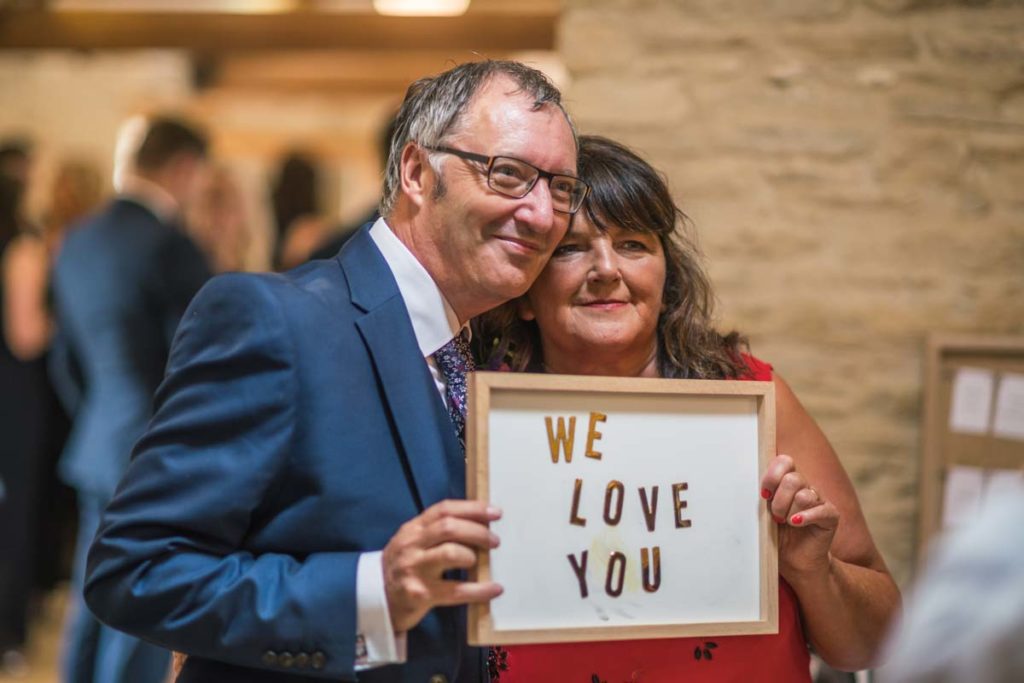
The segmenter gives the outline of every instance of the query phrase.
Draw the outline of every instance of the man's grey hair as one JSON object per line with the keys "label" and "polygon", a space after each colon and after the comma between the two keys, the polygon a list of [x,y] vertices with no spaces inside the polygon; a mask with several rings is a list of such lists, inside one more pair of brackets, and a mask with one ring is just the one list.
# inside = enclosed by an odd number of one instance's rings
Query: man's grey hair
{"label": "man's grey hair", "polygon": [[[402,151],[410,141],[424,147],[435,147],[442,144],[445,137],[457,131],[462,118],[477,93],[491,78],[501,75],[508,77],[518,86],[518,91],[533,99],[533,111],[548,105],[556,106],[562,112],[570,126],[575,142],[577,134],[574,124],[562,105],[560,91],[542,72],[518,62],[505,60],[487,60],[462,64],[436,76],[423,78],[411,84],[396,118],[385,173],[380,212],[382,216],[388,217],[394,208],[400,189],[400,166]],[[439,171],[437,156],[432,154],[427,157],[435,171]]]}

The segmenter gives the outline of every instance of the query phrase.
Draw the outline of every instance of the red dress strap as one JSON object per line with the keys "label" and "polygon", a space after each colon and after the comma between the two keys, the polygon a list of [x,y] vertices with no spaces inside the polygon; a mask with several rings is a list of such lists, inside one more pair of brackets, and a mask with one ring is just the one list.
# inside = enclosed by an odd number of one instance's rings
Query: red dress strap
{"label": "red dress strap", "polygon": [[773,371],[773,366],[751,355],[741,353],[740,356],[743,363],[747,370],[737,378],[741,380],[758,381],[772,381]]}

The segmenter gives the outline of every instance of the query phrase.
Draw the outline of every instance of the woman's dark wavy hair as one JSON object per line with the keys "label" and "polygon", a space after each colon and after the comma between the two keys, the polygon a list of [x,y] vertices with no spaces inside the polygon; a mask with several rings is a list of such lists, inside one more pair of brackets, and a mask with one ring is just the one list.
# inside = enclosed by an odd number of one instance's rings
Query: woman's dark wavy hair
{"label": "woman's dark wavy hair", "polygon": [[[658,321],[658,368],[662,377],[704,379],[734,378],[747,372],[740,352],[747,347],[746,339],[736,331],[723,336],[712,327],[713,295],[710,283],[702,268],[700,250],[686,232],[690,226],[689,220],[673,201],[665,179],[645,161],[625,146],[601,136],[581,136],[579,140],[578,175],[590,185],[590,191],[581,211],[601,231],[613,225],[631,231],[656,234],[660,240],[666,258],[666,280],[663,293],[663,308]],[[474,319],[474,337],[479,355],[491,370],[506,364],[514,371],[540,371],[542,362],[539,331],[535,322],[519,319],[516,300]]]}

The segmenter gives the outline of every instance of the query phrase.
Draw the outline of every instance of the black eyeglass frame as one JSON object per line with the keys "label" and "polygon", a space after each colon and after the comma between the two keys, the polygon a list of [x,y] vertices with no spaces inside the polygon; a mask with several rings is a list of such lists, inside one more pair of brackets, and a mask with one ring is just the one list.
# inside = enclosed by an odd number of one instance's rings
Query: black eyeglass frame
{"label": "black eyeglass frame", "polygon": [[[546,179],[550,185],[553,178],[564,178],[573,180],[584,188],[574,208],[570,203],[570,208],[567,212],[553,207],[553,210],[570,215],[576,214],[581,207],[590,189],[589,185],[580,178],[566,174],[549,172],[541,169],[521,159],[505,155],[490,156],[469,152],[446,146],[440,146],[432,147],[423,145],[424,149],[435,152],[450,154],[463,159],[478,162],[486,165],[485,174],[489,187],[496,192],[505,196],[516,199],[520,199],[528,195],[536,185],[539,179]],[[532,168],[537,174],[520,195],[509,194],[506,190],[494,186],[491,181],[491,171],[497,159],[508,159]]]}

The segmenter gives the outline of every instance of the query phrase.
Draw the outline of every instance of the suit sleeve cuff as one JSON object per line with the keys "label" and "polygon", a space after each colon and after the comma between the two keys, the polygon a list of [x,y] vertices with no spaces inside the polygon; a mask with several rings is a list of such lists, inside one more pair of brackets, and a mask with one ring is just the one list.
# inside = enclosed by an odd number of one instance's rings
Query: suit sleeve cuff
{"label": "suit sleeve cuff", "polygon": [[358,559],[356,589],[357,614],[356,629],[356,652],[355,669],[359,671],[390,664],[406,662],[406,633],[396,634],[392,628],[383,577],[382,551],[362,553]]}

